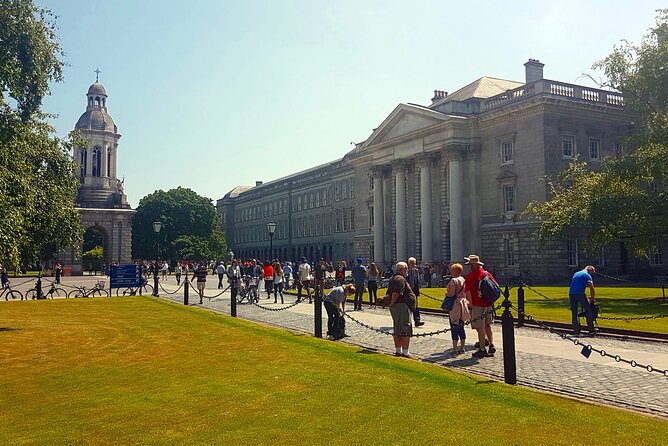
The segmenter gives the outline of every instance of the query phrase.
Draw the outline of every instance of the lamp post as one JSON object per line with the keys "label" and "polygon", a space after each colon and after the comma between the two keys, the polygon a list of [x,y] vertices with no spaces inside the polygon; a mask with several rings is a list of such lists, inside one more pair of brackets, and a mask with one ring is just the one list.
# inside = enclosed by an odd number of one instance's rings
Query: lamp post
{"label": "lamp post", "polygon": [[271,221],[267,224],[267,228],[270,238],[270,245],[269,260],[271,261],[273,258],[273,238],[276,228],[277,224],[273,221]]}
{"label": "lamp post", "polygon": [[159,234],[161,230],[162,226],[162,221],[154,221],[152,225],[153,225],[153,229],[156,235],[156,254],[154,266],[153,271],[154,269],[154,291],[153,295],[158,297],[158,284],[159,286],[158,279],[159,281],[158,274],[158,268],[159,246]]}

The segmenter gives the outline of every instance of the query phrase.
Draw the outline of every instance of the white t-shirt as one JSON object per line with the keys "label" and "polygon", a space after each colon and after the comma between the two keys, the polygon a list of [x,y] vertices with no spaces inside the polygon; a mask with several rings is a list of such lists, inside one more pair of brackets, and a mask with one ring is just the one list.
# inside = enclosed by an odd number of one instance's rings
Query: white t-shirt
{"label": "white t-shirt", "polygon": [[226,266],[222,263],[220,263],[216,269],[217,274],[224,274],[226,270],[225,267]]}
{"label": "white t-shirt", "polygon": [[305,262],[306,263],[302,263],[299,267],[299,276],[300,280],[304,281],[305,280],[310,280],[310,276],[311,268],[309,264]]}

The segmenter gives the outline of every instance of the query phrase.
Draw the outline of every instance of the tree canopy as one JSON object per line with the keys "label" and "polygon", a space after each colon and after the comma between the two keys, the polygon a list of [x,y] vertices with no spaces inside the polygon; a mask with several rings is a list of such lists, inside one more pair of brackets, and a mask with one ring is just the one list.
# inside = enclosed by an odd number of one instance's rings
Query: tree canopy
{"label": "tree canopy", "polygon": [[[156,242],[159,242],[159,255],[160,259],[181,260],[201,260],[222,259],[226,252],[226,246],[215,208],[210,199],[199,195],[190,189],[180,187],[166,191],[159,190],[142,198],[133,219],[133,257],[154,259],[156,254]],[[153,225],[154,221],[159,221],[163,224],[158,235],[154,232]]]}
{"label": "tree canopy", "polygon": [[44,96],[49,93],[49,83],[62,81],[63,53],[56,33],[52,15],[48,10],[37,7],[30,0],[11,0],[0,3],[0,198],[0,261],[15,265],[22,261],[51,257],[58,249],[78,244],[81,237],[80,219],[74,205],[78,184],[75,165],[69,153],[74,137],[62,140],[54,136],[54,129],[46,123],[46,116],[40,109]]}
{"label": "tree canopy", "polygon": [[634,113],[637,119],[630,124],[630,133],[625,142],[627,154],[603,159],[601,171],[593,172],[587,169],[586,163],[576,160],[568,169],[548,182],[552,198],[545,202],[531,202],[526,213],[543,221],[538,233],[542,239],[564,236],[574,229],[584,229],[589,237],[587,241],[590,248],[598,248],[616,240],[625,242],[627,248],[640,255],[646,254],[649,248],[654,248],[661,237],[668,235],[668,195],[666,191],[668,184],[668,9],[658,11],[656,26],[650,29],[639,45],[628,43],[615,47],[610,55],[595,64],[594,68],[602,68],[606,79],[604,85],[624,93],[624,104]]}

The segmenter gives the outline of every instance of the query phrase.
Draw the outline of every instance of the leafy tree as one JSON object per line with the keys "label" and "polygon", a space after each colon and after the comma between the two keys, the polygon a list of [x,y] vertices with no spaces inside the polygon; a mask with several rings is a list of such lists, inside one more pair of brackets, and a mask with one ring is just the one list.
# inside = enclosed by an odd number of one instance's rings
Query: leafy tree
{"label": "leafy tree", "polygon": [[73,203],[78,187],[75,165],[68,152],[74,142],[74,135],[65,141],[55,137],[53,128],[46,123],[46,115],[40,112],[40,107],[44,96],[49,93],[49,83],[62,80],[62,52],[55,30],[52,13],[36,6],[29,0],[8,0],[0,3],[0,198],[0,260],[16,265],[20,262],[53,255],[54,251],[79,243],[81,235],[80,219]]}
{"label": "leafy tree", "polygon": [[[181,259],[200,260],[207,259],[222,258],[227,250],[215,208],[210,199],[199,195],[190,189],[179,187],[166,191],[159,190],[141,199],[133,220],[133,257],[138,258],[155,258],[157,240],[159,243],[160,250],[159,257],[174,260]],[[153,231],[153,221],[162,221],[162,227],[158,237]]]}
{"label": "leafy tree", "polygon": [[101,246],[97,246],[92,249],[82,254],[83,268],[84,270],[93,271],[102,271],[103,249]]}

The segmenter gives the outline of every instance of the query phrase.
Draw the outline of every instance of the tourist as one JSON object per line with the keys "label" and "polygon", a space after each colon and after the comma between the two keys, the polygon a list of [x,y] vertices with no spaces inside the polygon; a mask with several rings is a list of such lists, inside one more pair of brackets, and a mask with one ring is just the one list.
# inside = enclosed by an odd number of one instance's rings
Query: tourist
{"label": "tourist", "polygon": [[[466,336],[465,329],[465,322],[471,319],[469,304],[466,298],[465,287],[465,280],[462,276],[463,271],[463,267],[460,263],[455,263],[450,266],[450,271],[452,278],[448,284],[446,291],[446,297],[455,297],[455,301],[452,310],[449,311],[449,316],[452,341],[452,355],[464,352]],[[460,346],[458,350],[456,341],[460,341]]]}
{"label": "tourist", "polygon": [[335,273],[336,286],[342,286],[345,282],[345,276],[347,264],[344,260],[341,260],[338,264]]}
{"label": "tourist", "polygon": [[309,299],[309,303],[312,303],[312,298],[310,289],[311,277],[311,268],[307,261],[305,257],[303,257],[299,266],[298,294],[297,301],[301,303],[302,289],[305,288]]}
{"label": "tourist", "polygon": [[415,296],[411,288],[406,281],[406,277],[408,270],[408,265],[404,262],[398,262],[395,267],[395,274],[391,279],[387,290],[390,297],[390,311],[393,321],[393,334],[396,356],[410,357],[409,346],[412,333],[411,317],[411,313],[415,305]]}
{"label": "tourist", "polygon": [[182,266],[180,262],[177,262],[175,269],[175,278],[176,276],[177,285],[180,285],[180,283],[182,272]]}
{"label": "tourist", "polygon": [[169,266],[167,261],[164,261],[161,268],[162,276],[162,281],[167,280],[167,275],[169,271]]}
{"label": "tourist", "polygon": [[274,275],[274,270],[271,264],[268,260],[265,260],[263,265],[262,274],[263,279],[264,277],[265,289],[268,295],[267,299],[270,299],[271,295],[273,291]]}
{"label": "tourist", "polygon": [[215,267],[215,271],[218,276],[219,281],[218,282],[218,289],[220,289],[224,288],[223,282],[222,282],[224,277],[226,273],[226,267],[223,261],[219,261],[216,265]]}
{"label": "tourist", "polygon": [[284,267],[283,266],[284,280],[284,289],[290,289],[290,278],[292,274],[292,267],[291,262],[287,261]]}
{"label": "tourist", "polygon": [[60,262],[56,262],[54,269],[55,283],[60,285],[61,281],[61,277],[63,272],[63,268]]}
{"label": "tourist", "polygon": [[423,276],[427,286],[427,288],[431,288],[432,286],[432,270],[429,264],[428,263],[424,265]]}
{"label": "tourist", "polygon": [[237,259],[232,259],[231,265],[227,268],[226,273],[230,285],[231,293],[231,300],[236,300],[238,292],[242,275],[242,272]]}
{"label": "tourist", "polygon": [[425,324],[421,321],[420,312],[419,312],[417,299],[420,294],[420,272],[416,264],[416,260],[413,256],[408,259],[408,266],[407,281],[415,295],[416,299],[415,305],[413,309],[413,317],[415,322],[415,326],[419,327]]}
{"label": "tourist", "polygon": [[[470,266],[470,271],[465,278],[465,287],[466,297],[472,308],[471,311],[472,328],[476,329],[478,334],[478,350],[471,356],[478,358],[493,356],[496,351],[493,341],[492,325],[493,321],[493,306],[482,298],[478,286],[479,282],[484,278],[486,272],[489,277],[496,282],[493,276],[482,268],[484,264],[480,260],[478,255],[471,255],[465,258],[466,264]],[[486,351],[486,338],[489,342],[489,347]]]}
{"label": "tourist", "polygon": [[277,294],[279,294],[281,298],[281,303],[284,304],[284,297],[283,293],[284,281],[285,276],[284,271],[279,261],[275,261],[273,268],[273,285],[274,299],[274,303],[277,303]]}
{"label": "tourist", "polygon": [[316,295],[322,297],[324,292],[324,287],[327,268],[324,258],[320,258],[314,269],[314,276],[315,282],[314,287],[314,291]]}
{"label": "tourist", "polygon": [[390,263],[389,265],[388,263],[387,268],[384,274],[384,278],[389,279],[394,275],[394,272]]}
{"label": "tourist", "polygon": [[334,287],[324,298],[324,306],[328,316],[327,329],[327,335],[328,339],[335,340],[342,339],[345,335],[345,321],[344,317],[345,311],[345,304],[347,296],[355,294],[355,287],[351,284],[347,285]]}
{"label": "tourist", "polygon": [[354,310],[358,311],[362,311],[362,299],[365,287],[365,280],[367,276],[367,271],[366,267],[362,263],[364,258],[358,257],[357,260],[357,264],[352,268],[351,273],[356,290],[354,298]]}
{"label": "tourist", "polygon": [[206,279],[208,274],[208,270],[206,262],[200,262],[196,270],[194,270],[193,275],[189,282],[192,282],[196,277],[197,281],[197,288],[199,295],[200,299],[199,303],[202,304],[203,302],[204,293],[206,286]]}
{"label": "tourist", "polygon": [[368,277],[367,286],[369,294],[369,301],[370,305],[376,305],[377,301],[377,295],[378,283],[377,283],[380,273],[375,263],[371,262],[368,272]]}
{"label": "tourist", "polygon": [[9,283],[8,274],[6,269],[1,263],[0,265],[0,284],[2,289],[9,287]]}
{"label": "tourist", "polygon": [[[591,274],[595,272],[594,266],[588,265],[584,269],[577,272],[572,276],[569,289],[569,300],[572,316],[572,325],[575,336],[580,335],[580,327],[578,315],[578,305],[582,306],[584,310],[588,328],[590,335],[595,335],[595,330],[591,305],[595,304],[595,290]],[[590,291],[590,296],[588,301],[585,293],[587,286]]]}

